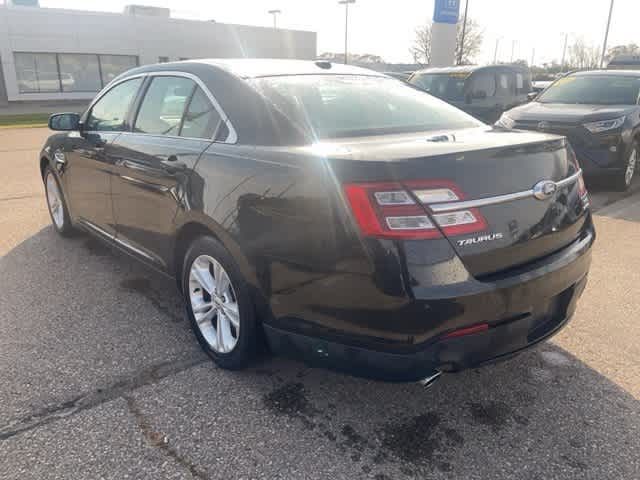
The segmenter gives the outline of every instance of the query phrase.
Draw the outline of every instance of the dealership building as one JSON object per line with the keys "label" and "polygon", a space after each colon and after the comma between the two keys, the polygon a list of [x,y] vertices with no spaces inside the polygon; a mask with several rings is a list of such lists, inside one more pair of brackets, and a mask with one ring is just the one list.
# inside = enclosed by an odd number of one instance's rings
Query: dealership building
{"label": "dealership building", "polygon": [[169,9],[136,5],[126,6],[123,13],[109,13],[43,8],[38,7],[38,0],[8,0],[4,6],[0,4],[0,114],[32,105],[83,104],[112,79],[123,71],[138,65],[199,58],[229,58],[240,57],[314,59],[316,55],[316,33],[312,32],[218,23],[214,21],[177,19],[171,17]]}

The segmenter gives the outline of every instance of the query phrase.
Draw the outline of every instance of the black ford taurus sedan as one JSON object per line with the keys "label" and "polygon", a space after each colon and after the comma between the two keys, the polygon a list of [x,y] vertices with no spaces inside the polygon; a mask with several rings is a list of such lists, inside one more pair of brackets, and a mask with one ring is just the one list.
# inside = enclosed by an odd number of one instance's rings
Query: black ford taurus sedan
{"label": "black ford taurus sedan", "polygon": [[533,102],[513,109],[503,114],[498,124],[508,128],[534,130],[567,136],[587,177],[600,177],[607,181],[611,187],[617,190],[625,190],[630,187],[640,160],[640,71],[619,71],[603,70],[599,71],[577,72],[563,77],[544,90]]}
{"label": "black ford taurus sedan", "polygon": [[244,367],[264,341],[275,352],[292,354],[319,365],[388,380],[418,380],[508,357],[553,335],[570,319],[586,282],[595,235],[581,171],[564,137],[489,127],[444,102],[400,82],[371,71],[323,62],[248,60],[203,60],[140,67],[120,75],[98,95],[83,115],[53,114],[49,127],[64,132],[51,136],[41,152],[40,163],[53,225],[62,236],[81,228],[177,280],[197,339],[217,364],[230,370]]}

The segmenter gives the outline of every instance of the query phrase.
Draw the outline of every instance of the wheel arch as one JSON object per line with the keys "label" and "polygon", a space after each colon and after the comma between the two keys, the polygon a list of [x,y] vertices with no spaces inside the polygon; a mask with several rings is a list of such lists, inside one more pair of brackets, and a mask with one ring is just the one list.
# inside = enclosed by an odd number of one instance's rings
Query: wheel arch
{"label": "wheel arch", "polygon": [[265,291],[258,279],[255,265],[251,262],[238,243],[219,225],[209,218],[203,215],[203,219],[199,217],[190,218],[181,224],[176,230],[174,247],[173,270],[178,288],[182,292],[182,272],[185,254],[193,241],[197,238],[203,236],[209,236],[215,239],[223,245],[237,263],[241,272],[249,286],[250,294],[253,300],[257,321],[260,322],[273,317]]}
{"label": "wheel arch", "polygon": [[43,155],[40,159],[40,169],[41,177],[44,181],[44,176],[46,167],[50,165],[50,161],[47,157]]}
{"label": "wheel arch", "polygon": [[209,236],[215,239],[223,245],[232,257],[238,264],[245,279],[252,285],[257,287],[257,280],[254,268],[240,246],[221,226],[217,224],[211,219],[203,215],[199,215],[194,217],[190,217],[183,220],[176,229],[173,253],[173,272],[180,289],[181,287],[181,280],[184,257],[191,243],[197,238],[203,236]]}

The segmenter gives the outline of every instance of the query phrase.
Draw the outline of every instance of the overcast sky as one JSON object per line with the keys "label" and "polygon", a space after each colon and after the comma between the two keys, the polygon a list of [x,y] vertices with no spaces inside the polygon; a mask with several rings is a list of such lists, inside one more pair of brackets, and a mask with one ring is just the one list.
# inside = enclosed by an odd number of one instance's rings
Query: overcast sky
{"label": "overcast sky", "polygon": [[[530,60],[534,46],[536,50],[536,64],[560,58],[562,54],[563,32],[570,33],[572,37],[581,36],[590,44],[601,48],[610,0],[469,0],[469,16],[480,23],[485,32],[482,52],[477,61],[484,63],[492,61],[497,38],[501,38],[498,59],[505,61],[511,60],[512,42],[516,40],[515,57]],[[166,7],[170,8],[174,17],[197,19],[214,19],[220,22],[270,26],[273,18],[266,11],[275,8],[283,10],[278,22],[280,27],[316,31],[318,35],[318,54],[328,51],[343,52],[344,24],[344,8],[334,0],[88,0],[40,0],[41,7],[51,7],[120,12],[126,4],[133,3]],[[432,18],[434,0],[359,0],[350,7],[350,52],[376,54],[391,62],[411,62],[409,50],[417,27]],[[609,46],[634,42],[640,44],[640,0],[615,0]]]}

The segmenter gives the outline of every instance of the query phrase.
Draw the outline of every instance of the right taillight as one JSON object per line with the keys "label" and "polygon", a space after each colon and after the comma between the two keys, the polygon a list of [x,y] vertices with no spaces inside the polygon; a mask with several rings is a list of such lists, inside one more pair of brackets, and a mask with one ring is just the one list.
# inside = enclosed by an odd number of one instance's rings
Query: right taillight
{"label": "right taillight", "polygon": [[461,235],[481,231],[487,228],[486,221],[477,209],[462,210],[446,213],[428,215],[424,207],[431,204],[462,200],[463,196],[459,188],[450,182],[442,181],[411,181],[404,184],[393,182],[369,183],[350,183],[343,187],[356,221],[364,235],[381,238],[402,239],[429,239],[441,237],[439,228],[448,236]]}

